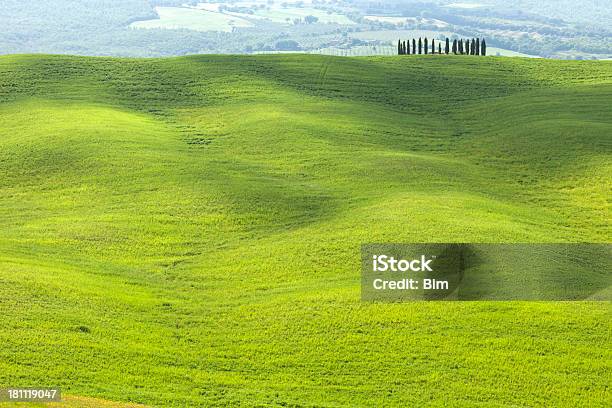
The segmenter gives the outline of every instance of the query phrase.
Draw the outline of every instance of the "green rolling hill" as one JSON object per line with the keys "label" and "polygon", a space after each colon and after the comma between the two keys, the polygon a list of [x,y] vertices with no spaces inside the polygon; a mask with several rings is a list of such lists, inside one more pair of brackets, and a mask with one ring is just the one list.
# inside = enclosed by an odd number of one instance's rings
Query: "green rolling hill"
{"label": "green rolling hill", "polygon": [[125,59],[19,55],[0,57],[0,313],[0,382],[8,386],[57,385],[67,394],[160,406],[568,406],[610,407],[609,375],[612,361],[609,302],[422,302],[399,304],[360,303],[360,245],[369,242],[611,242],[610,199],[612,180],[612,63],[442,56],[350,58],[315,56],[199,56],[171,59]]}

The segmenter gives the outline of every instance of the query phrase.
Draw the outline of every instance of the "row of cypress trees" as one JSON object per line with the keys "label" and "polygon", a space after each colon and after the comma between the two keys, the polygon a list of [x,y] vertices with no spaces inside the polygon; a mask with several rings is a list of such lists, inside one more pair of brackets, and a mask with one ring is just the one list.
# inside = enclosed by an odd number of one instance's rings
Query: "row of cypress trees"
{"label": "row of cypress trees", "polygon": [[453,41],[452,46],[448,37],[443,44],[440,40],[436,43],[435,39],[431,39],[431,46],[428,38],[419,38],[418,40],[414,39],[406,41],[398,40],[398,55],[435,54],[439,54],[470,55],[486,56],[487,49],[486,40],[478,38],[465,40],[461,39]]}

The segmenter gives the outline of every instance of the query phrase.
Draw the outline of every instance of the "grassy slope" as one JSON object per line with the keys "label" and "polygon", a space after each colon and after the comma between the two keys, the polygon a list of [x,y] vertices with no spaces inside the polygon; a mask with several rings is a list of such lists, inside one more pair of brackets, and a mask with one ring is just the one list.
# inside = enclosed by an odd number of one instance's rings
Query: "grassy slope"
{"label": "grassy slope", "polygon": [[359,303],[359,246],[365,242],[576,242],[610,242],[612,63],[433,57],[354,59],[296,55],[247,57],[202,56],[164,60],[125,60],[35,56],[0,57],[0,310],[4,318],[0,338],[0,383],[14,385],[55,384],[68,393],[158,405],[270,405],[609,406],[610,338],[608,303],[428,303],[373,305]]}

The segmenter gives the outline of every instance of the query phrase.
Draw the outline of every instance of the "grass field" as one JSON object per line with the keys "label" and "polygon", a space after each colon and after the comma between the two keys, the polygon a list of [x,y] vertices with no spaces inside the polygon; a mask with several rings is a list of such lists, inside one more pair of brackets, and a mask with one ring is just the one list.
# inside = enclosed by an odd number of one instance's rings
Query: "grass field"
{"label": "grass field", "polygon": [[157,19],[133,22],[130,26],[134,28],[143,28],[152,29],[156,28],[169,29],[186,29],[198,31],[219,31],[232,32],[234,27],[249,27],[254,24],[245,19],[225,14],[200,9],[181,7],[156,7],[156,12],[160,17]]}
{"label": "grass field", "polygon": [[494,47],[488,47],[487,50],[488,55],[495,56],[515,57],[534,58],[540,58],[540,57],[522,53],[510,50]]}
{"label": "grass field", "polygon": [[228,12],[219,12],[217,4],[203,4],[197,7],[156,7],[155,9],[160,18],[157,19],[133,22],[130,27],[136,28],[155,29],[159,28],[168,29],[186,29],[200,31],[219,31],[232,32],[234,27],[250,27],[254,25],[250,20],[264,19],[283,24],[293,24],[294,19],[303,19],[308,16],[316,16],[321,23],[333,23],[347,25],[355,24],[348,17],[312,8],[291,8],[275,7],[267,9],[258,9],[252,14],[247,14]]}
{"label": "grass field", "polygon": [[333,13],[318,9],[305,7],[304,8],[290,7],[272,7],[268,9],[260,9],[256,10],[255,15],[275,22],[282,23],[290,22],[295,19],[303,19],[308,16],[312,16],[317,17],[319,22],[324,23],[331,23],[345,25],[351,25],[356,24],[346,16],[341,14]]}
{"label": "grass field", "polygon": [[158,406],[353,406],[606,407],[612,405],[609,382],[612,365],[610,307],[608,302],[420,302],[401,304],[360,303],[360,245],[369,242],[609,242],[612,171],[612,63],[439,56],[343,58],[313,55],[207,56],[149,60],[22,55],[0,57],[0,311],[4,319],[0,335],[0,383],[4,386],[60,386],[65,394]]}

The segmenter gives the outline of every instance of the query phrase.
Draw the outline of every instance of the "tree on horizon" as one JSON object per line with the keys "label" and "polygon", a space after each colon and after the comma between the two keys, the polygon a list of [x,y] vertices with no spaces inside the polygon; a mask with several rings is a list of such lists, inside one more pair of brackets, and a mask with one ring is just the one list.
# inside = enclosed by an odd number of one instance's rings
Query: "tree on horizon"
{"label": "tree on horizon", "polygon": [[448,55],[450,51],[450,42],[448,38],[446,38],[445,45],[445,54]]}
{"label": "tree on horizon", "polygon": [[481,45],[481,54],[484,56],[488,55],[487,54],[487,47],[485,39],[483,37]]}
{"label": "tree on horizon", "polygon": [[422,40],[419,36],[418,45],[418,54],[421,55],[422,53]]}
{"label": "tree on horizon", "polygon": [[428,54],[429,50],[428,39],[429,38],[425,37],[424,42],[424,54]]}

